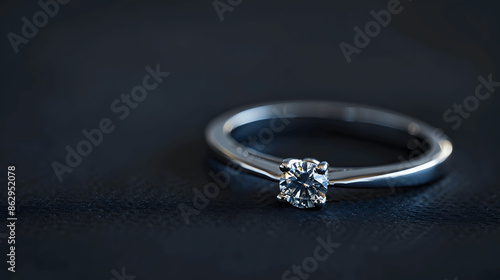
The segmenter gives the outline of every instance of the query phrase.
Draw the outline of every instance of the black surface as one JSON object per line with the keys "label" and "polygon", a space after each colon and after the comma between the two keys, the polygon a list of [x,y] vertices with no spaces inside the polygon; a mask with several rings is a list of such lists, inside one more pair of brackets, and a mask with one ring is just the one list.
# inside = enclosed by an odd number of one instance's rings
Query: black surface
{"label": "black surface", "polygon": [[[348,65],[339,48],[340,41],[352,44],[355,26],[363,26],[372,19],[370,11],[386,8],[388,1],[244,1],[220,21],[211,1],[70,1],[15,55],[7,37],[8,32],[20,33],[23,16],[31,17],[40,7],[33,1],[7,1],[0,4],[1,124],[1,168],[16,164],[18,217],[17,228],[16,274],[6,273],[7,240],[0,239],[2,279],[113,279],[112,269],[125,271],[138,279],[280,279],[284,271],[312,256],[319,237],[341,244],[307,279],[498,279],[500,242],[499,165],[499,88],[455,129],[443,119],[444,112],[474,93],[480,75],[498,80],[499,39],[498,6],[494,1],[401,1],[404,8]],[[204,127],[212,117],[234,107],[259,102],[286,99],[321,99],[369,104],[408,114],[444,130],[456,146],[446,178],[423,187],[398,190],[364,190],[330,189],[328,204],[321,211],[306,211],[275,203],[276,183],[233,171],[229,184],[186,224],[178,205],[193,206],[194,188],[201,189],[212,180],[209,174],[224,167],[210,156],[203,138]],[[65,174],[60,183],[51,167],[53,161],[64,162],[66,144],[74,147],[83,138],[81,130],[96,128],[103,117],[111,118],[116,127],[71,174]],[[313,147],[338,156],[332,161],[349,163],[397,160],[398,153],[372,143],[333,140]],[[142,82],[146,65],[156,66],[171,73],[123,122],[109,109],[112,101]],[[309,140],[304,140],[297,153],[307,153]],[[0,205],[5,210],[7,189],[3,190]],[[1,183],[6,189],[6,176],[0,176]],[[0,216],[5,223],[6,210]]]}

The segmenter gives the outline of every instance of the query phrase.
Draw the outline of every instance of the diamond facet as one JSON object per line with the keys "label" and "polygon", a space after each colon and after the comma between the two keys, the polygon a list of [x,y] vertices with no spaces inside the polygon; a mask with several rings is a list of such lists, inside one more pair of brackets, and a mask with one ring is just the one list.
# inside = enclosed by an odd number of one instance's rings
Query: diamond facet
{"label": "diamond facet", "polygon": [[292,205],[299,208],[307,208],[320,207],[324,205],[326,201],[326,195],[328,184],[328,163],[324,162],[320,162],[314,159],[309,158],[304,160],[294,159],[284,159],[280,167],[283,172],[279,183],[280,189],[280,194],[278,195],[278,199],[289,202]]}

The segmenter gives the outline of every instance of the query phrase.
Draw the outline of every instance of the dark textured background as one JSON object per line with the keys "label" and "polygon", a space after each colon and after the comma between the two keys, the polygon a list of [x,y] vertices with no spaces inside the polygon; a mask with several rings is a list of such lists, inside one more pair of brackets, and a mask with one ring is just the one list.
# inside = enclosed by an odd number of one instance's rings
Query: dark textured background
{"label": "dark textured background", "polygon": [[[17,236],[17,273],[6,274],[6,239],[0,239],[1,279],[112,279],[111,270],[125,267],[127,274],[143,279],[280,279],[283,272],[313,254],[317,237],[330,238],[341,245],[308,279],[498,279],[500,275],[499,132],[499,89],[455,130],[442,118],[445,111],[475,92],[478,74],[499,80],[499,10],[495,1],[401,1],[404,10],[348,64],[339,50],[340,41],[352,43],[355,26],[363,26],[372,18],[368,12],[385,8],[388,1],[244,1],[220,21],[210,1],[71,1],[15,55],[6,33],[20,33],[22,16],[31,17],[39,8],[35,1],[4,1],[0,3],[1,149],[2,170],[10,164],[16,164],[18,217]],[[414,116],[444,130],[456,144],[448,176],[439,182],[412,189],[379,191],[332,189],[326,207],[320,211],[305,211],[277,204],[274,200],[276,183],[244,174],[232,176],[230,185],[186,224],[178,208],[180,203],[192,206],[193,190],[210,182],[209,172],[222,167],[210,157],[202,135],[209,119],[230,108],[257,102],[284,99],[319,99],[356,102],[387,108]],[[81,130],[95,128],[102,117],[112,118],[117,128],[60,184],[51,167],[52,161],[64,161],[66,144],[74,147],[82,138]],[[111,102],[141,82],[147,65],[157,65],[172,74],[121,122],[109,109]],[[395,154],[362,142],[358,150],[338,148],[340,144],[324,146],[339,151],[336,162],[355,162],[359,159],[387,161],[396,160]],[[6,189],[2,190],[0,206],[6,209]],[[6,176],[1,176],[2,186],[6,187]],[[0,216],[4,224],[6,210]]]}

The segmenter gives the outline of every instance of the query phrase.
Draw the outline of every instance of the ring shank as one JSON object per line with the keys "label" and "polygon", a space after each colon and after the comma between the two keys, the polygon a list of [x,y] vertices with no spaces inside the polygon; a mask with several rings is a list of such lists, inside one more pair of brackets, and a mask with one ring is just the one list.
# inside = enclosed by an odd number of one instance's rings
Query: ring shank
{"label": "ring shank", "polygon": [[423,139],[429,144],[429,149],[421,156],[404,162],[366,167],[329,167],[329,185],[338,184],[347,187],[393,187],[410,186],[423,184],[438,178],[442,173],[440,166],[450,155],[452,151],[452,144],[441,131],[413,118],[400,114],[377,108],[352,104],[331,102],[307,101],[269,104],[232,111],[215,118],[206,128],[206,139],[209,146],[217,153],[231,162],[248,170],[275,180],[279,180],[281,173],[279,165],[283,159],[257,151],[237,142],[230,134],[237,128],[257,121],[277,119],[312,118],[378,125],[398,130]]}

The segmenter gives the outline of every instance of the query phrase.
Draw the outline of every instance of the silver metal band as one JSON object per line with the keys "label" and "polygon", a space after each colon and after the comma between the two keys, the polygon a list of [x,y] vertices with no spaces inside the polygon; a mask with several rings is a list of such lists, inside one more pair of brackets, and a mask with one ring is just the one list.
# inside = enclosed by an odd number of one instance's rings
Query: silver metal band
{"label": "silver metal band", "polygon": [[373,107],[342,103],[310,101],[277,103],[231,111],[216,118],[209,124],[206,130],[206,139],[208,144],[216,153],[235,164],[248,170],[275,180],[279,180],[282,173],[279,167],[283,159],[257,151],[237,142],[230,134],[237,128],[257,121],[284,118],[290,120],[297,118],[304,118],[321,119],[370,124],[391,128],[405,132],[412,136],[422,138],[428,143],[429,147],[421,156],[404,162],[368,167],[340,167],[330,166],[328,170],[329,174],[328,185],[345,185],[345,187],[389,187],[412,186],[426,183],[439,177],[442,173],[439,167],[452,154],[452,145],[448,138],[440,131],[418,120],[404,115]]}

